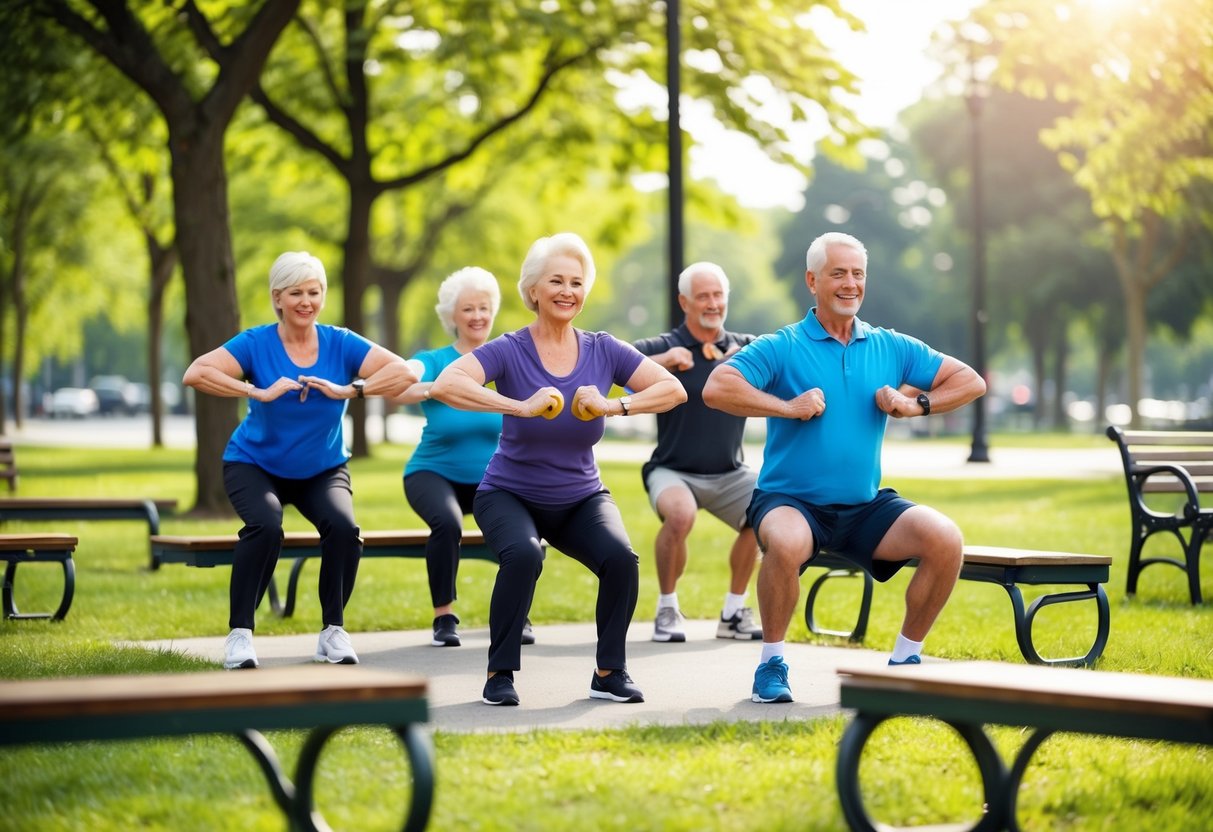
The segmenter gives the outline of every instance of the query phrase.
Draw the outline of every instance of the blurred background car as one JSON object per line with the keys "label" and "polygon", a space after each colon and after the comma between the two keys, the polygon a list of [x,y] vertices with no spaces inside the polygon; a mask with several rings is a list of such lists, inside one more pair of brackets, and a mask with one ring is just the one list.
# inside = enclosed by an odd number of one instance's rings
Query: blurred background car
{"label": "blurred background car", "polygon": [[84,388],[65,387],[54,391],[51,396],[49,411],[52,418],[84,418],[99,412],[99,400],[97,395],[92,389]]}
{"label": "blurred background car", "polygon": [[139,391],[136,385],[121,375],[104,375],[94,377],[90,382],[89,386],[96,396],[98,403],[98,412],[103,415],[132,415],[139,411]]}

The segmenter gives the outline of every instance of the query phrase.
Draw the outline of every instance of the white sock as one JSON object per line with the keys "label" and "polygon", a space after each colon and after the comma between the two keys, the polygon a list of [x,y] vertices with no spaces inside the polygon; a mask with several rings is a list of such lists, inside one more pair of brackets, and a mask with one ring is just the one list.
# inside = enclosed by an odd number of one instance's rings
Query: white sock
{"label": "white sock", "polygon": [[921,655],[923,642],[919,642],[911,641],[903,635],[899,634],[891,657],[893,661],[902,662],[913,655]]}
{"label": "white sock", "polygon": [[784,640],[776,643],[763,642],[760,664],[764,664],[774,657],[780,657],[784,656],[785,644]]}
{"label": "white sock", "polygon": [[676,591],[668,594],[659,594],[657,605],[657,610],[668,607],[679,611],[679,605]]}
{"label": "white sock", "polygon": [[737,611],[744,607],[747,594],[745,593],[739,595],[731,592],[727,592],[722,613],[722,619],[728,619],[737,613]]}

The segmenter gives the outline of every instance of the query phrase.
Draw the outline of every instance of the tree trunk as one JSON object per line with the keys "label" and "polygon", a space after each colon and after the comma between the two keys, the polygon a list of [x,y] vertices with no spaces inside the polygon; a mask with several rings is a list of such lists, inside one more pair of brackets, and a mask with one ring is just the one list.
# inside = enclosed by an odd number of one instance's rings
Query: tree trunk
{"label": "tree trunk", "polygon": [[1147,324],[1146,315],[1146,290],[1137,282],[1126,282],[1124,286],[1125,290],[1125,315],[1128,338],[1126,356],[1127,380],[1128,384],[1127,397],[1132,414],[1130,427],[1141,428],[1143,424],[1137,407],[1143,395],[1144,360]]}
{"label": "tree trunk", "polygon": [[150,281],[148,307],[148,379],[150,398],[150,413],[152,428],[152,446],[158,448],[163,447],[163,424],[164,406],[161,388],[162,368],[164,294],[177,262],[177,253],[175,247],[163,248],[148,231],[146,237],[150,269]]}
{"label": "tree trunk", "polygon": [[[342,274],[344,326],[365,335],[365,320],[362,307],[367,281],[371,266],[370,247],[370,219],[374,198],[370,183],[350,180],[350,205]],[[350,451],[355,458],[369,456],[369,446],[366,428],[366,402],[353,398],[350,402],[349,412],[353,425]]]}
{"label": "tree trunk", "polygon": [[1032,359],[1034,380],[1034,399],[1032,411],[1032,424],[1034,429],[1039,429],[1044,421],[1047,410],[1045,391],[1047,382],[1047,346],[1044,340],[1039,338],[1034,338],[1031,342]]}
{"label": "tree trunk", "polygon": [[1067,327],[1064,321],[1059,321],[1056,333],[1056,342],[1053,355],[1055,388],[1052,404],[1052,422],[1054,428],[1068,430],[1069,424],[1064,397],[1067,383],[1067,371],[1068,349]]}
{"label": "tree trunk", "polygon": [[[173,193],[177,242],[186,290],[186,324],[191,358],[216,348],[236,334],[239,325],[234,262],[230,230],[223,148],[223,131],[199,129],[186,136],[171,136]],[[196,444],[195,469],[197,492],[194,513],[201,515],[231,515],[222,475],[222,453],[238,421],[236,399],[204,395],[196,397]]]}

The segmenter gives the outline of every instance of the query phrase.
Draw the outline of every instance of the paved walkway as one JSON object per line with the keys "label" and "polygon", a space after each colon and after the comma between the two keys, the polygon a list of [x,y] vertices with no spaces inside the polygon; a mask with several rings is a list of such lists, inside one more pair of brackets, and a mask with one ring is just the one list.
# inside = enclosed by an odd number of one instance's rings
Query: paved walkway
{"label": "paved walkway", "polygon": [[[887,652],[789,643],[787,652],[794,703],[761,705],[750,701],[751,686],[760,651],[759,643],[716,640],[714,621],[687,621],[688,641],[680,645],[651,643],[651,621],[634,621],[628,640],[629,671],[646,696],[645,703],[620,704],[587,698],[594,665],[595,629],[593,624],[543,625],[536,627],[537,644],[523,647],[522,670],[515,675],[520,707],[491,707],[481,703],[488,644],[488,629],[461,629],[461,648],[432,648],[429,630],[350,634],[363,667],[421,673],[430,680],[431,725],[438,730],[458,732],[507,732],[540,729],[605,729],[639,725],[696,725],[719,721],[762,721],[811,718],[839,712],[839,689],[836,672],[839,667],[870,668],[887,664]],[[310,662],[316,646],[317,634],[255,637],[255,646],[263,668]],[[173,649],[222,663],[224,636],[138,643],[151,650]],[[341,666],[333,666],[334,674],[347,670]]]}

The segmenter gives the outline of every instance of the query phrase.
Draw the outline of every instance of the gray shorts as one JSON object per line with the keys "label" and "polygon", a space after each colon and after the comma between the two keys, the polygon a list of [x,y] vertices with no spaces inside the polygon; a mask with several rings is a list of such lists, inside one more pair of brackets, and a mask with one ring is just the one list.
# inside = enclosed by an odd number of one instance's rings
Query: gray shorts
{"label": "gray shorts", "polygon": [[657,514],[657,499],[666,488],[680,484],[690,490],[699,508],[707,511],[734,529],[739,530],[747,526],[746,513],[756,484],[757,474],[747,466],[743,465],[736,470],[721,474],[710,475],[694,474],[663,467],[654,468],[649,474],[645,482],[651,505]]}

